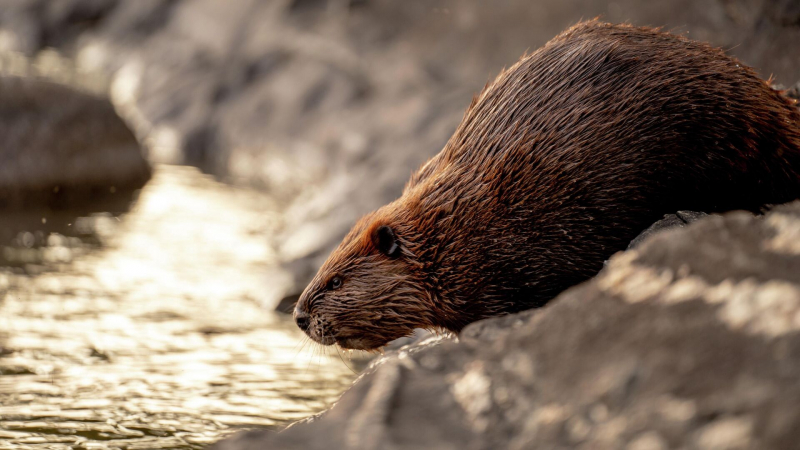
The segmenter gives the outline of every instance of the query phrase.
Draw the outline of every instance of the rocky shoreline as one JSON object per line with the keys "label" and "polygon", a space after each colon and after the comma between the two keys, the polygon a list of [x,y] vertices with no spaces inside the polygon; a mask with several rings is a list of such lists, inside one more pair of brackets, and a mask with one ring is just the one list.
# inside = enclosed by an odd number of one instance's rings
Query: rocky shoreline
{"label": "rocky shoreline", "polygon": [[382,359],[359,378],[334,407],[316,419],[299,423],[280,433],[252,431],[216,444],[217,450],[345,448],[368,449],[439,448],[443,449],[536,448],[623,448],[631,450],[679,448],[718,449],[790,449],[800,437],[800,271],[800,201],[775,208],[761,218],[742,212],[706,217],[686,227],[655,234],[636,249],[617,254],[595,279],[564,292],[544,308],[475,323],[463,330],[458,342],[440,340],[412,345]]}

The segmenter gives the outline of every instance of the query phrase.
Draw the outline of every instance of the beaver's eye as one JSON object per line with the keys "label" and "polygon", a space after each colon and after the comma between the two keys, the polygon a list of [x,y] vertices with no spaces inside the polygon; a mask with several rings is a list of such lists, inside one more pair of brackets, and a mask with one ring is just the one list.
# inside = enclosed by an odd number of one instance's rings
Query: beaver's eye
{"label": "beaver's eye", "polygon": [[339,276],[335,276],[330,280],[329,284],[330,288],[334,290],[340,288],[342,284],[342,280]]}

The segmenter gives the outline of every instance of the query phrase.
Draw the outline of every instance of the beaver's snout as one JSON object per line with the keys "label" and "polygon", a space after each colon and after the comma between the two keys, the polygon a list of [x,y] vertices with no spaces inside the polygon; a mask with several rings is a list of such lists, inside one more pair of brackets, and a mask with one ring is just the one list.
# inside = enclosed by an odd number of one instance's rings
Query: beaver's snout
{"label": "beaver's snout", "polygon": [[303,332],[307,332],[309,328],[311,323],[311,319],[309,314],[299,308],[298,304],[294,311],[294,318],[297,325]]}
{"label": "beaver's snout", "polygon": [[335,343],[335,340],[326,326],[325,321],[318,317],[313,316],[308,310],[306,302],[302,296],[296,305],[293,313],[295,321],[298,327],[310,337],[314,341],[323,345],[331,345]]}

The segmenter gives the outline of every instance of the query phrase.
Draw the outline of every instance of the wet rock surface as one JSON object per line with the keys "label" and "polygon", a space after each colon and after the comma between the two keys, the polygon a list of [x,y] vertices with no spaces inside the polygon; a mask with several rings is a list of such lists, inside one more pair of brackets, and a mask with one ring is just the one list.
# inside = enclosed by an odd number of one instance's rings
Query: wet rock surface
{"label": "wet rock surface", "polygon": [[289,204],[285,224],[274,241],[282,267],[271,272],[272,306],[285,297],[296,296],[328,253],[358,216],[397,197],[412,171],[444,146],[474,94],[504,66],[512,65],[526,50],[533,50],[576,21],[597,16],[610,21],[659,26],[720,46],[787,86],[800,79],[800,63],[792,50],[800,38],[794,2],[779,0],[675,0],[646,4],[633,0],[504,1],[498,4],[473,0],[404,1],[380,0],[282,0],[278,1],[148,0],[129,2],[114,0],[13,0],[0,11],[0,48],[32,55],[50,46],[72,57],[82,69],[108,74],[112,100],[147,148],[150,160],[193,164],[228,181],[261,186]]}
{"label": "wet rock surface", "polygon": [[277,435],[249,432],[219,443],[214,448],[232,450],[263,448],[608,448],[787,449],[796,447],[800,431],[800,292],[800,202],[776,208],[761,218],[738,212],[704,218],[691,225],[655,235],[636,249],[616,255],[596,279],[565,292],[544,308],[474,324],[464,329],[459,342],[440,341],[413,347],[385,360],[359,379],[332,409],[313,422],[298,424]]}

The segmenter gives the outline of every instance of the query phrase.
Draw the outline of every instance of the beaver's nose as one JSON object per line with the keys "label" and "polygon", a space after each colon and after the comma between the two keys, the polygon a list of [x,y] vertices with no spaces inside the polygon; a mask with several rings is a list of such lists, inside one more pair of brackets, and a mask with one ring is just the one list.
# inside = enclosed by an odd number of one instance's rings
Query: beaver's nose
{"label": "beaver's nose", "polygon": [[294,318],[298,327],[303,331],[306,332],[310,325],[310,317],[308,313],[302,310],[298,307],[295,308],[294,314]]}

